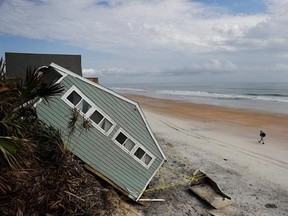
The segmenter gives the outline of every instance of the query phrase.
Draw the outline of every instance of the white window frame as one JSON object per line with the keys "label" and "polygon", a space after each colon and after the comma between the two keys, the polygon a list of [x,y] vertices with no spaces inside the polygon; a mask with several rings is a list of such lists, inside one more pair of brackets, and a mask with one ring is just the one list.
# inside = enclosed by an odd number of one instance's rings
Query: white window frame
{"label": "white window frame", "polygon": [[[125,131],[121,128],[120,127],[114,135],[113,134],[112,141],[124,151],[127,153],[135,160],[143,166],[148,169],[153,163],[156,158],[151,152],[150,152],[142,145]],[[133,142],[135,143],[135,145],[131,151],[130,151],[124,147],[124,145],[125,141],[122,145],[116,140],[116,137],[121,133],[122,133],[129,139]],[[147,154],[152,158],[149,164],[145,164],[142,160],[135,156],[134,154],[139,147],[140,147],[145,153],[142,158],[143,158],[145,154]]]}
{"label": "white window frame", "polygon": [[[77,105],[81,102],[81,100],[84,100],[91,105],[90,109],[85,113],[81,112],[83,111],[79,109],[81,115],[85,118],[90,120],[93,126],[99,130],[102,133],[107,136],[112,132],[116,125],[116,123],[101,109],[97,106],[83,93],[74,85],[69,89],[65,93],[61,98],[64,102],[72,108],[76,107],[77,109]],[[76,106],[67,99],[68,97],[73,91],[74,91],[82,98],[77,104]],[[103,118],[97,125],[92,119],[91,121],[90,116],[97,110],[103,117]],[[104,120],[105,119],[106,119],[112,123],[112,125],[110,129],[107,132],[99,126]]]}

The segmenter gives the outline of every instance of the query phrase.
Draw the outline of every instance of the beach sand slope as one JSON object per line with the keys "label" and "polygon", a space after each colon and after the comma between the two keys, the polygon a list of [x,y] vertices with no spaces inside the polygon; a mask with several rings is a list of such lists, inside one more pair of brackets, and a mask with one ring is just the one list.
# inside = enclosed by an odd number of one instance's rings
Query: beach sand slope
{"label": "beach sand slope", "polygon": [[[214,211],[215,215],[288,215],[288,145],[287,141],[288,131],[288,116],[256,112],[245,110],[240,110],[192,104],[178,101],[162,100],[142,96],[128,95],[133,100],[139,102],[151,127],[168,158],[167,162],[152,181],[148,192],[143,197],[158,198],[164,198],[166,202],[152,203],[147,207],[143,209],[145,215],[210,215],[207,211]],[[230,206],[216,211],[189,191],[187,184],[189,176],[198,168],[203,171],[216,182],[223,191],[233,199],[234,203]],[[260,128],[268,133],[264,145],[258,143]]]}

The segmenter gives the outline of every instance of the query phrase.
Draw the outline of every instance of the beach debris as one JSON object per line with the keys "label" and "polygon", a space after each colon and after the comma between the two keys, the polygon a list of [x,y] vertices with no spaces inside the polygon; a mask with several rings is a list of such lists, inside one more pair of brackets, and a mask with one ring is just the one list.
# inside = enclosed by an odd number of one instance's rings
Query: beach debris
{"label": "beach debris", "polygon": [[142,199],[137,200],[140,202],[163,202],[166,200],[164,199],[154,199],[150,198],[152,199],[145,198],[144,200],[144,198]]}
{"label": "beach debris", "polygon": [[265,207],[268,208],[277,208],[277,206],[276,205],[271,203],[269,203],[265,204]]}
{"label": "beach debris", "polygon": [[215,181],[214,181],[210,178],[204,173],[198,169],[192,174],[195,178],[195,180],[193,180],[189,183],[189,187],[191,191],[207,202],[215,208],[217,209],[225,207],[232,204],[232,202],[231,198],[222,192],[218,186]]}

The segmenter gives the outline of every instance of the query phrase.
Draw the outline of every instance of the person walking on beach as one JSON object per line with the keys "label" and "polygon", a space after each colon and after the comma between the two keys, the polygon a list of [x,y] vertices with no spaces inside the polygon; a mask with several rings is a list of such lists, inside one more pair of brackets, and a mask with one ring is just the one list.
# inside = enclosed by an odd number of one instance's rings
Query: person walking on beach
{"label": "person walking on beach", "polygon": [[260,143],[261,141],[263,145],[264,143],[264,137],[266,136],[265,131],[264,133],[261,129],[260,131],[260,140],[258,142]]}

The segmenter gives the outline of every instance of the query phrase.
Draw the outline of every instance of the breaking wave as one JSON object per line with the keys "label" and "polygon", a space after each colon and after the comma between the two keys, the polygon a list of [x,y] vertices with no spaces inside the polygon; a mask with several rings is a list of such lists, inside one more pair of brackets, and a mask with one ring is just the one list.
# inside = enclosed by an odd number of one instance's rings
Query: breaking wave
{"label": "breaking wave", "polygon": [[172,90],[156,90],[155,92],[158,94],[170,95],[173,96],[194,97],[201,97],[210,98],[221,99],[242,100],[253,100],[272,101],[283,102],[288,103],[288,95],[280,94],[248,94],[244,95],[230,94],[223,94],[210,92],[196,91],[192,91]]}

